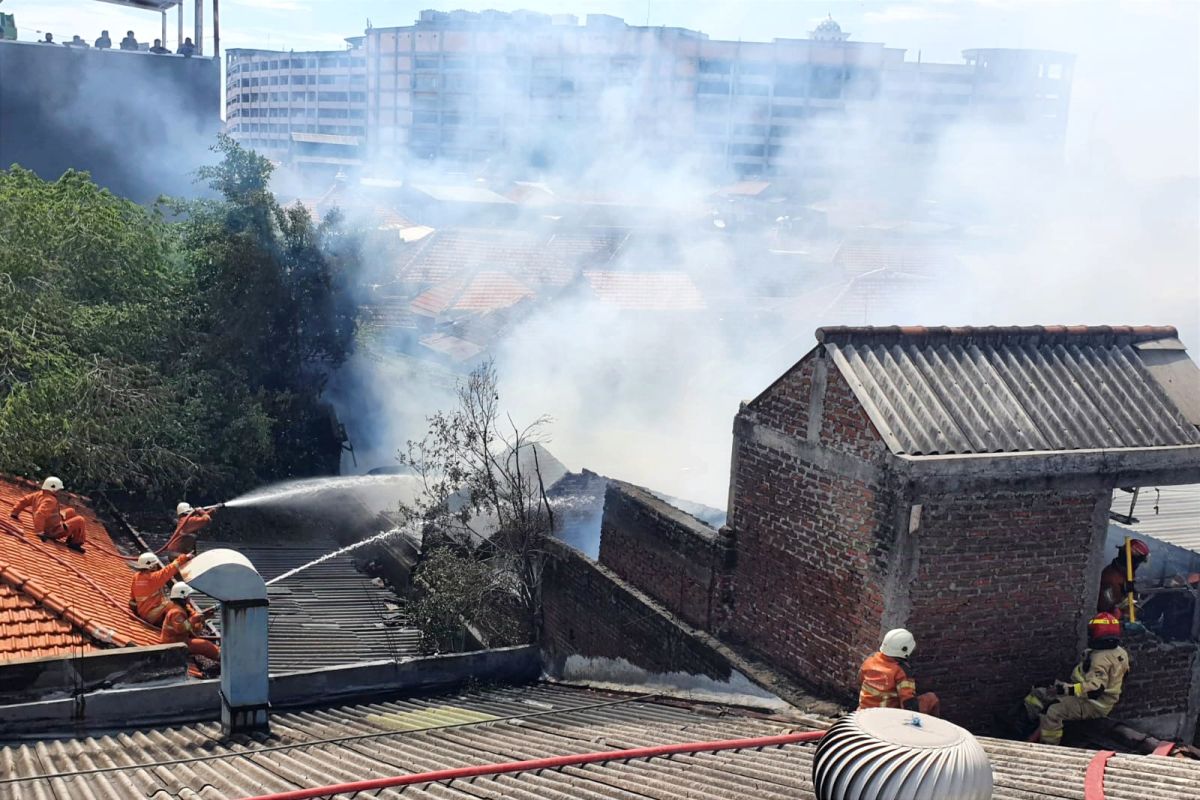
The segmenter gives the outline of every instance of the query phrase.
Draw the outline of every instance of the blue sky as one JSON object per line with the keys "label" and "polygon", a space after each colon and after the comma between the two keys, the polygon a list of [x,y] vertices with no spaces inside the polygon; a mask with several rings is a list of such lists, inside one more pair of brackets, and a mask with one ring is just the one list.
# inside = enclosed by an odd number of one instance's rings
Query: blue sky
{"label": "blue sky", "polygon": [[[1200,174],[1200,47],[1200,2],[1185,0],[1176,3],[1126,0],[928,0],[921,2],[885,2],[757,0],[537,0],[474,2],[468,0],[401,2],[394,0],[221,0],[222,46],[309,49],[342,47],[344,37],[361,33],[369,19],[375,27],[410,24],[422,8],[531,9],[552,13],[610,13],[633,23],[697,28],[716,38],[768,40],[774,37],[801,37],[829,13],[856,39],[907,48],[909,58],[959,62],[961,50],[971,47],[1027,47],[1068,50],[1079,55],[1067,155],[1079,160],[1101,153],[1130,175],[1155,178]],[[16,14],[22,39],[35,39],[48,29],[61,41],[76,33],[91,41],[104,27],[116,35],[132,27],[140,39],[157,38],[160,24],[156,14],[134,11],[95,0],[6,0],[3,10]],[[168,23],[169,46],[174,47],[174,14]]]}

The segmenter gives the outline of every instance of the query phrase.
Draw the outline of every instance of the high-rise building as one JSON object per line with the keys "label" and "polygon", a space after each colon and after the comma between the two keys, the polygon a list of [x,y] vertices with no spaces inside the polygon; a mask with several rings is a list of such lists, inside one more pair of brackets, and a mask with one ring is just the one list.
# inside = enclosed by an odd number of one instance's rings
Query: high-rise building
{"label": "high-rise building", "polygon": [[629,150],[659,161],[685,159],[740,175],[789,176],[813,181],[848,164],[918,163],[956,123],[982,123],[981,129],[1053,159],[1062,151],[1074,56],[1050,51],[971,49],[959,65],[905,60],[905,50],[854,40],[829,18],[806,38],[755,42],[715,41],[702,33],[681,28],[633,26],[607,15],[552,16],[529,12],[423,12],[413,26],[370,28],[339,53],[284,53],[230,50],[228,120],[232,134],[276,157],[372,164],[374,170],[415,157],[470,162],[506,155],[533,165],[587,165]]}

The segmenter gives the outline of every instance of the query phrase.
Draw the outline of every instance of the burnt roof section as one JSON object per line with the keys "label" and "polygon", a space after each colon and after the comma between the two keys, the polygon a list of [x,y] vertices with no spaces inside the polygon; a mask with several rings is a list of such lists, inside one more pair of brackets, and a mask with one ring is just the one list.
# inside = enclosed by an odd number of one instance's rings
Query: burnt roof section
{"label": "burnt roof section", "polygon": [[1030,326],[1026,327],[831,327],[819,329],[816,335],[893,453],[915,456],[1121,449],[1200,445],[1200,432],[1175,401],[1179,387],[1164,387],[1144,358],[1142,348],[1168,348],[1194,371],[1172,326]]}

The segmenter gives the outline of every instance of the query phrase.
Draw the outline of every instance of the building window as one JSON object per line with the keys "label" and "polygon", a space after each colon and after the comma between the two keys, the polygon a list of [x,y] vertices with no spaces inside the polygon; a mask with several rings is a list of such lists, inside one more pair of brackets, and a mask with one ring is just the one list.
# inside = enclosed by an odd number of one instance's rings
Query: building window
{"label": "building window", "polygon": [[699,61],[699,72],[703,73],[726,74],[730,74],[732,65],[731,61],[722,59],[709,59],[701,58]]}
{"label": "building window", "polygon": [[719,82],[703,81],[697,84],[697,94],[722,95],[729,95],[730,84],[726,82]]}
{"label": "building window", "polygon": [[426,70],[431,69],[436,70],[439,66],[438,59],[436,56],[432,57],[423,57],[419,56],[414,59],[414,69]]}

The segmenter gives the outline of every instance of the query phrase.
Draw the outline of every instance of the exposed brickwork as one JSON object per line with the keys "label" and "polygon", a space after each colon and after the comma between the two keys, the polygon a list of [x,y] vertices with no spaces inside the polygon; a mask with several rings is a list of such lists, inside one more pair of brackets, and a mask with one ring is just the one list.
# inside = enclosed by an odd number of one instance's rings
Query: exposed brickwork
{"label": "exposed brickwork", "polygon": [[1127,635],[1122,645],[1130,652],[1131,669],[1120,701],[1114,712],[1114,716],[1133,719],[1169,714],[1187,713],[1196,714],[1200,709],[1189,708],[1189,687],[1193,685],[1200,667],[1200,646],[1188,642],[1164,643],[1149,634]]}
{"label": "exposed brickwork", "polygon": [[[854,396],[849,384],[839,371],[831,365],[829,370],[820,431],[820,444],[833,451],[848,454],[872,463],[880,463],[887,452],[887,448],[874,425],[861,405]],[[783,420],[771,419],[772,426],[780,424]]]}
{"label": "exposed brickwork", "polygon": [[1077,660],[1080,617],[1088,610],[1080,607],[1081,588],[1090,578],[1086,556],[1092,543],[1094,510],[1104,497],[1095,493],[1015,492],[998,490],[988,494],[940,497],[924,503],[915,537],[917,552],[916,580],[908,587],[909,613],[907,625],[919,642],[911,664],[922,689],[934,689],[942,699],[944,715],[977,731],[986,729],[995,711],[1004,711],[1033,685],[1046,685],[1056,678],[1064,678]]}
{"label": "exposed brickwork", "polygon": [[746,643],[776,665],[810,685],[848,700],[861,651],[877,640],[883,608],[883,587],[891,536],[891,494],[881,487],[830,475],[795,458],[749,442],[738,441],[735,516],[731,522],[737,536],[738,548],[729,636]]}
{"label": "exposed brickwork", "polygon": [[725,549],[719,546],[717,532],[637,487],[612,481],[606,491],[599,557],[600,562],[637,587],[646,592],[690,624],[709,630],[712,626],[713,596],[722,566],[720,559]]}
{"label": "exposed brickwork", "polygon": [[803,360],[779,379],[750,404],[755,413],[775,429],[789,436],[806,437],[810,400],[815,363],[815,359],[810,357]]}
{"label": "exposed brickwork", "polygon": [[654,607],[651,600],[622,582],[609,570],[568,547],[556,542],[550,545],[551,555],[543,575],[543,646],[552,658],[574,655],[596,658],[625,659],[637,667],[656,673],[679,672],[725,681],[731,677],[732,667],[728,661],[696,637],[691,629],[680,625],[668,614]]}

